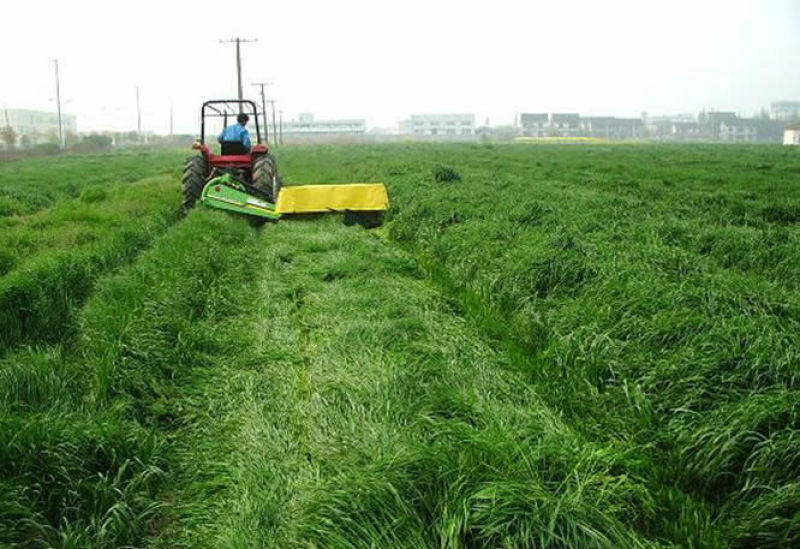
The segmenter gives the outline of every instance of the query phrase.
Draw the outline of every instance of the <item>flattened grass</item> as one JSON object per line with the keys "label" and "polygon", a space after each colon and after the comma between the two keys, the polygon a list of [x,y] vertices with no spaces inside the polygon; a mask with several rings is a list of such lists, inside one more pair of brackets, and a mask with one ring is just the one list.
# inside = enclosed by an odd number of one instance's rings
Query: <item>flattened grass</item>
{"label": "flattened grass", "polygon": [[[225,491],[206,484],[206,499],[190,487],[186,497],[206,502],[206,509],[187,513],[173,540],[162,543],[202,546],[204,541],[187,539],[196,526],[217,546],[435,547],[656,547],[646,525],[655,513],[652,500],[636,471],[645,465],[620,446],[589,443],[543,406],[541,398],[454,312],[411,259],[361,229],[343,227],[336,218],[286,222],[265,228],[260,290],[247,315],[237,320],[247,334],[235,357],[219,364],[228,383],[225,424],[238,426],[231,446]],[[218,513],[212,525],[197,520]]]}

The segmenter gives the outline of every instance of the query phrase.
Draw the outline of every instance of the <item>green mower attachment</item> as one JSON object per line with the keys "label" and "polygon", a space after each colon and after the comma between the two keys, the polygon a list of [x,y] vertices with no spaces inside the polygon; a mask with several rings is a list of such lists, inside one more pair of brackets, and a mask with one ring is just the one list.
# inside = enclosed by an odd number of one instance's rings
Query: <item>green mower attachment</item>
{"label": "green mower attachment", "polygon": [[281,214],[277,213],[275,205],[255,196],[255,189],[235,179],[229,172],[212,179],[205,185],[201,194],[201,201],[204,205],[248,215],[253,215],[275,221],[281,218]]}

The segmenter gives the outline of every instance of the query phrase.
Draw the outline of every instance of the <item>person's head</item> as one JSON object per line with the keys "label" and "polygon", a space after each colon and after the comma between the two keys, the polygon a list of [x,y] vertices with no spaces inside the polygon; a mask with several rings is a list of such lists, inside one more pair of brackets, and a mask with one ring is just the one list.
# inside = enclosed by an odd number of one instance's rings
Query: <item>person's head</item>
{"label": "person's head", "polygon": [[241,113],[237,116],[237,119],[238,123],[242,125],[246,125],[249,120],[249,116],[247,114]]}

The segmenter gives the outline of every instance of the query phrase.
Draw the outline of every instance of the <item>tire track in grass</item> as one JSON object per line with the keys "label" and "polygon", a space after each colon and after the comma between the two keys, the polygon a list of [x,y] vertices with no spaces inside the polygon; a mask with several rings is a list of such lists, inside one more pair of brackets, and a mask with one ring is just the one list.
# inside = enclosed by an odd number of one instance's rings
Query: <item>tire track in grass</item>
{"label": "tire track in grass", "polygon": [[[265,231],[261,291],[239,324],[244,334],[254,329],[255,338],[245,337],[227,368],[217,370],[216,397],[226,402],[223,413],[203,437],[227,433],[229,453],[223,456],[211,451],[200,462],[222,458],[220,483],[209,489],[202,480],[188,483],[183,496],[199,503],[201,510],[186,513],[161,546],[280,547],[658,547],[646,534],[654,512],[650,495],[637,476],[639,465],[618,446],[586,442],[545,408],[535,394],[460,316],[456,315],[411,259],[360,229],[342,227],[336,218],[309,221],[285,221]],[[186,461],[198,456],[187,450]]]}

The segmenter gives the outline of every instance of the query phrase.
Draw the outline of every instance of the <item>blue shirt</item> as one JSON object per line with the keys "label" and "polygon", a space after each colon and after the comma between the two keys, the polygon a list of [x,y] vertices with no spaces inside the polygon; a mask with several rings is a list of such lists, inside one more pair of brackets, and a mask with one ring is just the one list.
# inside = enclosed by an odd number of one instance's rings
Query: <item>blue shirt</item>
{"label": "blue shirt", "polygon": [[224,129],[224,131],[218,136],[218,140],[220,143],[224,141],[241,142],[245,147],[250,148],[251,146],[251,142],[249,134],[245,126],[238,123],[236,123]]}

